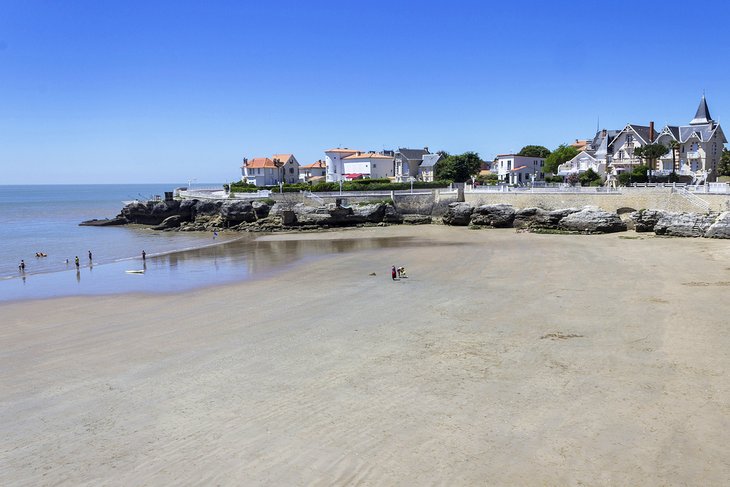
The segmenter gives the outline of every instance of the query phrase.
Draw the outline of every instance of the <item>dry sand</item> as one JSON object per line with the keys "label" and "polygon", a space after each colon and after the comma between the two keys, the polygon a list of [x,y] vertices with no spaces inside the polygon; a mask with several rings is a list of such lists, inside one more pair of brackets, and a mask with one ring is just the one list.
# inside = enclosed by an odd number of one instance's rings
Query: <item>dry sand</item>
{"label": "dry sand", "polygon": [[[70,298],[0,306],[0,485],[487,485],[727,485],[730,475],[730,391],[726,373],[730,364],[727,293],[730,289],[730,247],[727,241],[657,238],[637,235],[577,236],[517,234],[512,230],[473,231],[459,228],[404,226],[278,238],[321,238],[413,235],[423,245],[362,251],[309,262],[265,279],[178,295]],[[393,283],[388,272],[392,264],[406,265],[410,278]]]}

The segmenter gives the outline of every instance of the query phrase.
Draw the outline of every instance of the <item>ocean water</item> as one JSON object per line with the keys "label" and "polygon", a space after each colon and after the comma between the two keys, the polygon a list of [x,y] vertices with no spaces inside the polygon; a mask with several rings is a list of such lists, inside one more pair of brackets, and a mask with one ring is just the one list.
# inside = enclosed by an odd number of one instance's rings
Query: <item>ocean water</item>
{"label": "ocean water", "polygon": [[[408,245],[408,239],[387,238],[304,241],[256,241],[259,235],[222,232],[217,236],[210,232],[158,232],[140,226],[78,227],[80,221],[116,216],[123,205],[122,201],[162,194],[182,185],[176,184],[159,185],[62,185],[40,186],[0,186],[0,302],[68,296],[128,293],[171,293],[248,279],[271,274],[305,261],[339,253],[387,247]],[[18,271],[18,264],[22,258],[26,264],[25,274]],[[74,263],[77,255],[82,266],[77,270]],[[48,257],[35,257],[35,252],[45,252]],[[148,254],[145,262],[141,258],[142,249]],[[87,256],[89,249],[94,256],[90,262]],[[145,271],[141,273],[131,273],[127,271]]]}

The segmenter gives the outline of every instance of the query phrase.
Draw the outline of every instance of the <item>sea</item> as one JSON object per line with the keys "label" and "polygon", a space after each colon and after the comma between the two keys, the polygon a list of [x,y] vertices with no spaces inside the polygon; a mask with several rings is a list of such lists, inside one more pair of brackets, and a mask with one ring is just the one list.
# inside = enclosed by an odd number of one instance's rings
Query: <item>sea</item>
{"label": "sea", "polygon": [[[255,234],[232,232],[163,232],[136,225],[101,227],[78,226],[84,220],[111,218],[118,214],[126,201],[152,199],[185,184],[164,184],[54,185],[0,185],[0,302],[58,297],[128,293],[173,293],[270,275],[311,259],[321,258],[336,253],[398,245],[402,243],[391,239],[347,239],[328,241],[260,241]],[[21,259],[26,263],[25,273],[17,269]],[[78,255],[80,268],[76,269],[74,261]],[[146,261],[140,257],[143,249],[146,253]],[[37,257],[35,253],[44,253],[47,257]]]}

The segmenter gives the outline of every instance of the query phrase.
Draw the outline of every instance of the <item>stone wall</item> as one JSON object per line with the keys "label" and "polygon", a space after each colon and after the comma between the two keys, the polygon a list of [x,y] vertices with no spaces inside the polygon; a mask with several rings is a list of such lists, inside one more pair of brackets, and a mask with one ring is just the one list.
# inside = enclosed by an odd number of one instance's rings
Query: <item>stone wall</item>
{"label": "stone wall", "polygon": [[[465,201],[474,206],[490,204],[508,204],[518,208],[538,207],[550,210],[574,207],[595,206],[607,211],[615,212],[621,209],[631,208],[635,210],[646,209],[658,209],[677,212],[705,212],[679,194],[670,192],[668,187],[666,191],[659,191],[643,188],[622,188],[621,193],[541,193],[537,192],[511,193],[465,193]],[[730,196],[718,194],[700,194],[699,197],[710,204],[712,211],[725,211],[730,210]]]}

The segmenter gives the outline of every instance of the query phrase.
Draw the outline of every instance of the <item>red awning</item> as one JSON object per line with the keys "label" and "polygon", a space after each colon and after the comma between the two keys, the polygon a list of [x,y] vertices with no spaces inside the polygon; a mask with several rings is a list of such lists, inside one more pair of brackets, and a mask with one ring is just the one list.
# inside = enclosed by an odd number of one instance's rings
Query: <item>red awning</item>
{"label": "red awning", "polygon": [[511,170],[511,171],[515,172],[513,171],[518,171],[526,168],[528,166],[523,165],[523,166],[518,167]]}
{"label": "red awning", "polygon": [[359,173],[353,173],[349,174],[343,174],[344,177],[348,179],[355,179],[362,178],[363,174]]}

